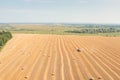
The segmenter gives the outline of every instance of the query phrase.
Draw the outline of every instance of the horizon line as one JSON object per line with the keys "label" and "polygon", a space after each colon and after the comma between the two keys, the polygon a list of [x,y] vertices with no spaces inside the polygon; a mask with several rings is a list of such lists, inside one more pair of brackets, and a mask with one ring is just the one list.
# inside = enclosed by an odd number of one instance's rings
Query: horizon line
{"label": "horizon line", "polygon": [[98,22],[99,23],[95,22],[0,22],[0,24],[119,24],[120,26],[120,23],[108,23],[100,22],[102,23]]}

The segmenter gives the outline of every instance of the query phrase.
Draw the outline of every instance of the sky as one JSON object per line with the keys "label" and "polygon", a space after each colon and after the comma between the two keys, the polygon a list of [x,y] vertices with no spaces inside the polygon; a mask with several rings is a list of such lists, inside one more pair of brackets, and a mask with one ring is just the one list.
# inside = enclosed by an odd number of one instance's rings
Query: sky
{"label": "sky", "polygon": [[0,23],[118,23],[119,25],[120,21],[120,0],[0,0]]}

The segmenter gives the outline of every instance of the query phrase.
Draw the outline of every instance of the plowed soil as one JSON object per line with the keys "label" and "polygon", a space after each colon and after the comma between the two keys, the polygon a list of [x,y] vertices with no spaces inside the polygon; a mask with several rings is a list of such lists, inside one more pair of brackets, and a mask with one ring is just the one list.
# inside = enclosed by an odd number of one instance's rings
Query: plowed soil
{"label": "plowed soil", "polygon": [[[90,78],[94,78],[94,80],[120,80],[120,37],[112,37],[92,36],[84,36],[64,35],[51,35],[31,34],[14,34],[14,36],[4,47],[0,53],[0,80],[90,80]],[[77,51],[78,48],[80,48],[80,52]]]}

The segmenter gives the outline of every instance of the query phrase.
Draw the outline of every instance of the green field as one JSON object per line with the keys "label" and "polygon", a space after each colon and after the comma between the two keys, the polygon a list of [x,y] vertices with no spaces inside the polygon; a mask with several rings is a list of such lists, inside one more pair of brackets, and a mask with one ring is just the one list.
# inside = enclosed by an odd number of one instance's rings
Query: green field
{"label": "green field", "polygon": [[120,36],[120,25],[109,25],[97,24],[99,25],[93,24],[0,24],[0,30],[9,31],[13,33],[23,33],[30,34],[28,33],[33,34],[52,34],[67,35],[84,35],[82,36],[86,35],[89,36],[89,35],[93,35],[97,36],[95,35],[108,36],[112,36],[117,37],[115,36]]}

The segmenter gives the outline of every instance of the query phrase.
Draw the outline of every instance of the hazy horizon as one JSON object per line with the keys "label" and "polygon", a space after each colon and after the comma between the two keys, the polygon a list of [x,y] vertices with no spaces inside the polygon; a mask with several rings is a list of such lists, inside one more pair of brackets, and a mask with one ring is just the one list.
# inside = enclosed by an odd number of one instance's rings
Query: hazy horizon
{"label": "hazy horizon", "polygon": [[0,0],[0,23],[87,23],[108,24],[120,24],[120,4],[120,0]]}

